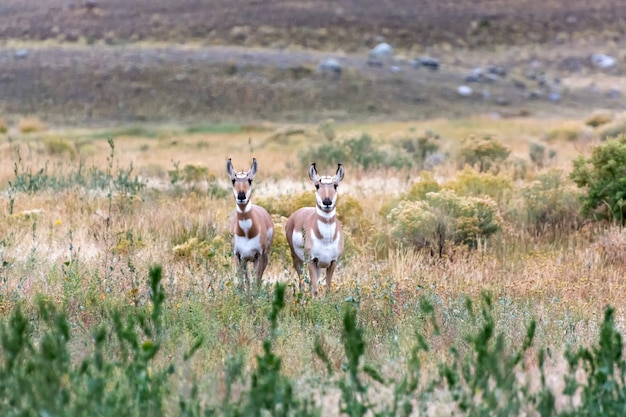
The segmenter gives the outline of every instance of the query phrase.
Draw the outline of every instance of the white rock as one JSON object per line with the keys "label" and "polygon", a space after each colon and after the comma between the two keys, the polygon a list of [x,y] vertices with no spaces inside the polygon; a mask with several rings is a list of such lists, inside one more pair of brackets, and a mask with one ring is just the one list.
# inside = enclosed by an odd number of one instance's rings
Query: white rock
{"label": "white rock", "polygon": [[372,58],[382,59],[385,58],[390,58],[393,54],[393,47],[387,43],[384,42],[377,45],[370,51],[369,56]]}
{"label": "white rock", "polygon": [[464,85],[462,85],[457,88],[457,92],[460,96],[467,97],[471,96],[473,92],[472,88],[469,87]]}
{"label": "white rock", "polygon": [[560,93],[556,91],[553,91],[549,93],[548,98],[551,101],[556,103],[561,101],[561,95]]}
{"label": "white rock", "polygon": [[14,52],[14,57],[18,59],[24,59],[28,56],[29,52],[27,49],[19,49]]}
{"label": "white rock", "polygon": [[318,66],[321,70],[336,73],[341,73],[342,69],[341,65],[336,59],[332,58],[328,58]]}
{"label": "white rock", "polygon": [[613,57],[608,55],[600,54],[595,54],[591,55],[591,61],[593,65],[599,68],[608,68],[613,67],[616,63],[616,59]]}

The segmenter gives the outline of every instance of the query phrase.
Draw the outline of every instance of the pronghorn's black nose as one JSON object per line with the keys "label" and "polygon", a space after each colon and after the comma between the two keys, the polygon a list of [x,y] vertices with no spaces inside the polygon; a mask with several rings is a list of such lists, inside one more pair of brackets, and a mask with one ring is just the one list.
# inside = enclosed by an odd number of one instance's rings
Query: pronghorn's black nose
{"label": "pronghorn's black nose", "polygon": [[322,202],[323,202],[324,206],[328,206],[327,207],[332,205],[332,200],[329,198],[324,198]]}
{"label": "pronghorn's black nose", "polygon": [[241,191],[239,191],[237,196],[238,200],[244,200],[246,199],[246,195],[245,192]]}

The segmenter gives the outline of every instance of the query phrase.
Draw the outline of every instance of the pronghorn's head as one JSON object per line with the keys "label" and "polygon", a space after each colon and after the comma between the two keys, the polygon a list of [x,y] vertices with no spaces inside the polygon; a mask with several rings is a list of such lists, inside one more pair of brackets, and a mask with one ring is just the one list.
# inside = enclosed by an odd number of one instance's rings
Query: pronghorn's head
{"label": "pronghorn's head", "polygon": [[231,159],[229,158],[226,165],[227,171],[231,179],[233,188],[233,193],[237,204],[242,205],[247,205],[250,200],[251,194],[251,189],[252,181],[257,171],[257,162],[254,157],[249,171],[236,172],[233,167]]}
{"label": "pronghorn's head", "polygon": [[309,176],[316,188],[316,199],[317,207],[326,212],[330,212],[335,209],[337,198],[337,187],[342,180],[344,175],[344,167],[339,163],[335,176],[319,176],[314,163],[309,167]]}

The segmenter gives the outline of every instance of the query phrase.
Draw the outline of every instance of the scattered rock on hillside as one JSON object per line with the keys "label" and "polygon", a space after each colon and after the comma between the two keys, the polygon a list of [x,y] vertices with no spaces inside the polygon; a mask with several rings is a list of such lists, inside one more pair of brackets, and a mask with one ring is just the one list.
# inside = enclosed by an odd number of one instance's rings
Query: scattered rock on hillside
{"label": "scattered rock on hillside", "polygon": [[319,69],[324,73],[332,74],[336,77],[340,77],[342,72],[342,67],[340,63],[336,59],[332,58],[328,58],[323,62],[319,65]]}
{"label": "scattered rock on hillside", "polygon": [[473,93],[472,87],[471,89],[470,87],[463,85],[462,85],[457,88],[457,92],[460,96],[464,97],[468,97],[472,95]]}
{"label": "scattered rock on hillside", "polygon": [[434,71],[438,70],[440,66],[440,64],[439,60],[429,57],[420,57],[411,61],[411,65],[416,68],[424,67]]}
{"label": "scattered rock on hillside", "polygon": [[483,69],[479,67],[473,69],[471,74],[466,77],[465,78],[465,82],[471,82],[478,83],[482,81],[483,77]]}
{"label": "scattered rock on hillside", "polygon": [[504,78],[507,74],[507,69],[502,66],[492,65],[488,65],[487,68],[487,73],[493,75]]}
{"label": "scattered rock on hillside", "polygon": [[517,88],[523,90],[525,90],[527,86],[526,85],[523,81],[517,80],[513,80],[513,85]]}
{"label": "scattered rock on hillside", "polygon": [[389,43],[383,42],[375,46],[369,53],[369,57],[375,59],[382,59],[391,58],[393,54],[393,48]]}
{"label": "scattered rock on hillside", "polygon": [[371,66],[382,66],[384,61],[392,59],[393,53],[393,47],[387,43],[384,42],[377,45],[369,52],[369,56],[367,64]]}
{"label": "scattered rock on hillside", "polygon": [[561,101],[561,96],[560,92],[556,91],[553,91],[548,94],[548,99],[553,102],[557,103]]}
{"label": "scattered rock on hillside", "polygon": [[84,4],[84,6],[87,10],[91,11],[99,7],[99,5],[98,1],[94,0],[86,0]]}
{"label": "scattered rock on hillside", "polygon": [[496,104],[502,106],[506,106],[510,104],[510,102],[506,97],[502,96],[498,96],[494,101]]}
{"label": "scattered rock on hillside", "polygon": [[14,57],[17,59],[24,59],[28,57],[29,51],[26,49],[19,49],[14,52]]}
{"label": "scattered rock on hillside", "polygon": [[428,155],[425,160],[425,166],[429,169],[431,169],[438,165],[440,165],[444,162],[446,158],[445,154],[441,153],[435,153]]}
{"label": "scattered rock on hillside", "polygon": [[485,73],[483,77],[483,81],[488,82],[495,82],[499,80],[499,76],[495,74],[491,73]]}
{"label": "scattered rock on hillside", "polygon": [[611,99],[619,98],[621,95],[621,91],[616,88],[611,88],[608,93],[608,97],[613,98]]}
{"label": "scattered rock on hillside", "polygon": [[572,72],[577,72],[581,71],[585,64],[584,58],[571,56],[565,58],[559,63],[558,68],[559,70],[564,71]]}
{"label": "scattered rock on hillside", "polygon": [[616,63],[616,59],[613,57],[608,55],[602,54],[593,54],[590,58],[592,64],[597,67],[600,68],[608,68],[613,67]]}

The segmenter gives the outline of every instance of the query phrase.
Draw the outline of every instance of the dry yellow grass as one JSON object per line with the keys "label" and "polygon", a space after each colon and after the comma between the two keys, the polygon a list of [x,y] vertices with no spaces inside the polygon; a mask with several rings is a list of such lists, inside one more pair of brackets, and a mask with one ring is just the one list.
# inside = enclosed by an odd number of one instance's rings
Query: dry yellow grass
{"label": "dry yellow grass", "polygon": [[[185,134],[161,132],[156,138],[116,137],[113,170],[132,164],[137,172],[155,173],[146,178],[149,191],[137,196],[115,191],[109,200],[106,190],[88,191],[78,188],[12,194],[12,214],[4,203],[0,234],[6,237],[1,259],[11,266],[1,291],[9,295],[0,302],[3,312],[12,307],[17,299],[32,301],[40,292],[78,312],[85,293],[94,292],[95,302],[117,301],[129,304],[149,298],[141,284],[151,264],[158,263],[165,267],[168,305],[176,312],[188,308],[190,294],[206,298],[206,302],[220,304],[219,293],[233,284],[233,269],[227,224],[234,207],[231,195],[213,198],[204,189],[183,188],[176,192],[163,172],[172,169],[174,164],[206,166],[220,188],[229,189],[224,161],[231,156],[237,169],[247,168],[253,156],[260,162],[252,200],[288,198],[313,191],[305,169],[299,166],[298,155],[309,144],[297,138],[280,148],[267,139],[273,132],[248,133]],[[622,300],[626,287],[626,263],[620,256],[626,240],[618,228],[589,227],[565,235],[557,242],[535,237],[510,225],[494,239],[475,250],[459,248],[442,260],[412,249],[392,247],[383,252],[379,246],[389,244],[386,220],[379,213],[385,202],[408,190],[420,173],[388,170],[370,172],[348,168],[340,189],[338,212],[352,213],[345,223],[355,225],[347,243],[350,248],[336,272],[336,294],[326,300],[338,305],[347,297],[358,297],[368,311],[368,326],[386,328],[380,312],[391,312],[398,320],[398,350],[410,350],[413,324],[401,322],[403,317],[414,313],[416,300],[423,295],[434,296],[442,310],[453,311],[463,296],[477,299],[483,291],[490,291],[498,302],[498,318],[503,326],[519,329],[533,315],[539,323],[538,344],[561,346],[569,342],[590,343],[595,339],[598,320],[606,304],[615,305],[620,323],[626,315]],[[400,132],[432,130],[440,134],[445,148],[451,152],[467,134],[494,134],[522,158],[528,158],[526,145],[565,121],[474,119],[458,121],[441,120],[337,126],[338,139],[353,132],[367,132],[384,142]],[[249,360],[262,350],[252,319],[243,317],[236,333],[230,333],[191,362],[194,372],[220,371],[229,346],[246,346]],[[285,336],[275,350],[289,366],[284,372],[294,378],[323,369],[319,363],[315,364],[310,346],[314,333],[297,338]],[[0,148],[3,158],[14,161],[19,147],[25,169],[30,166],[34,171],[51,161],[49,174],[60,174],[57,162],[67,154],[45,152],[44,141],[34,141],[25,136]],[[283,243],[265,274],[269,282],[280,281],[295,284],[295,274]],[[90,153],[83,155],[78,145],[74,168],[80,159],[105,171],[110,150],[105,140],[89,139]],[[571,141],[557,140],[560,167],[567,172],[581,148]],[[368,356],[386,364],[389,342],[383,336],[368,339]],[[455,166],[444,164],[433,172],[441,184],[453,184],[458,172]],[[63,265],[78,259],[77,266],[85,277],[97,277],[74,282]],[[12,163],[0,167],[0,183],[14,179]],[[85,140],[86,132],[66,132],[67,140]],[[327,336],[328,345],[340,356],[339,339]],[[296,303],[288,307],[293,314],[312,314]],[[90,316],[77,312],[81,326],[90,327]],[[452,343],[456,329],[451,327],[445,343]],[[363,211],[354,209],[355,201],[361,204]],[[573,322],[572,333],[563,330]],[[50,137],[64,136],[50,132]]]}
{"label": "dry yellow grass", "polygon": [[32,116],[30,117],[22,118],[18,123],[18,127],[21,133],[29,133],[40,132],[46,130],[46,125],[37,117]]}

